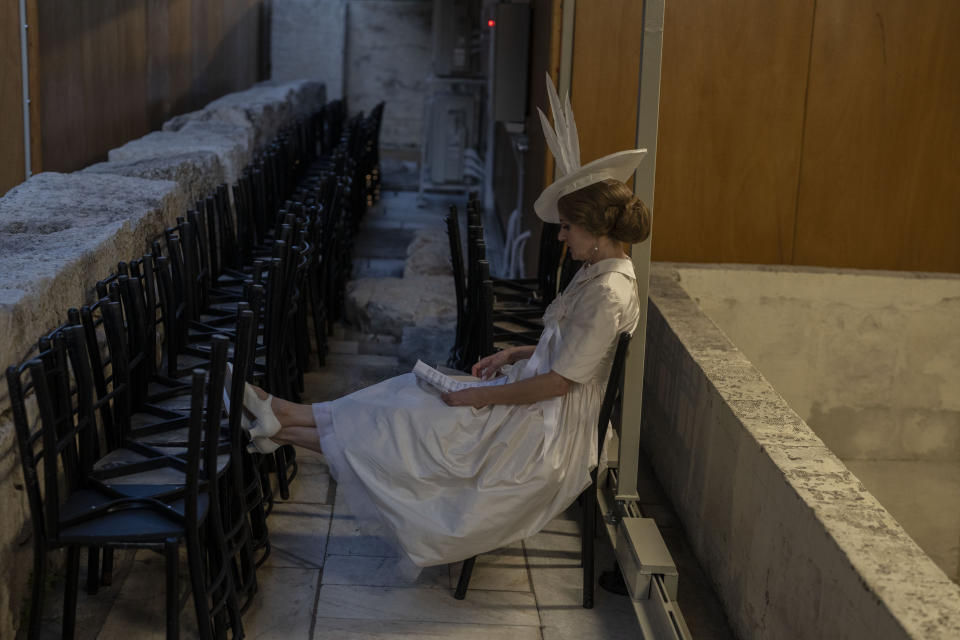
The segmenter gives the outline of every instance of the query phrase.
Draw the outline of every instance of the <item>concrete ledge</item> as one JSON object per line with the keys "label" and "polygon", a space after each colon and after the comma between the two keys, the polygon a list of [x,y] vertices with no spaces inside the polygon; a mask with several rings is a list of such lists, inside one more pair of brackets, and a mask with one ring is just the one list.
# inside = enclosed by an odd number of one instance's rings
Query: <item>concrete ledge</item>
{"label": "concrete ledge", "polygon": [[[39,337],[65,321],[67,309],[92,301],[94,283],[114,272],[118,261],[138,258],[167,226],[220,183],[234,181],[258,147],[270,141],[281,127],[320,108],[325,97],[322,83],[304,80],[282,84],[263,84],[216,100],[203,110],[175,118],[159,130],[109,152],[109,161],[72,174],[39,173],[0,198],[0,364],[5,368],[24,359]],[[0,638],[14,638],[28,597],[32,560],[29,517],[9,409],[7,384],[0,382],[0,545],[0,573],[9,579],[0,583]]]}
{"label": "concrete ledge", "polygon": [[642,444],[684,525],[695,553],[712,581],[738,636],[746,638],[960,638],[960,590],[923,552],[892,517],[809,428],[676,282],[676,272],[661,266],[652,272],[647,339]]}

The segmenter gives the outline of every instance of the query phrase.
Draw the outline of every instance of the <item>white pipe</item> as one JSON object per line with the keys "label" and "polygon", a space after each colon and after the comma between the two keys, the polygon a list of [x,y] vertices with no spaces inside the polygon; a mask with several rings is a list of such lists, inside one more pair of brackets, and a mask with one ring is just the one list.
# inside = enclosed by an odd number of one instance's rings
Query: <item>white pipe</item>
{"label": "white pipe", "polygon": [[[637,276],[641,313],[640,320],[631,343],[625,371],[625,389],[630,390],[624,393],[618,481],[616,500],[638,500],[637,485],[645,348],[645,344],[651,251],[651,238],[633,247],[632,258]],[[654,214],[654,198],[661,69],[665,0],[646,0],[644,4],[643,33],[641,52],[636,147],[647,149],[647,154],[635,176],[635,192]]]}
{"label": "white pipe", "polygon": [[23,106],[24,159],[25,165],[25,180],[30,178],[32,161],[31,154],[31,131],[29,85],[29,65],[28,56],[26,0],[19,0],[20,33],[21,51],[21,67]]}

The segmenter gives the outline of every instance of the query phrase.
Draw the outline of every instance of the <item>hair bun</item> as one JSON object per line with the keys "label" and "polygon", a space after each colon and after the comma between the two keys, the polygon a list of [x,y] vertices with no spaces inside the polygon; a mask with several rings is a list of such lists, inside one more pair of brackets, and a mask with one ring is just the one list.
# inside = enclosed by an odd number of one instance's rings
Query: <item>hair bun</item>
{"label": "hair bun", "polygon": [[557,207],[566,220],[580,225],[595,236],[606,236],[616,241],[633,244],[644,241],[649,235],[651,216],[645,204],[637,198],[626,184],[612,179],[607,179],[584,187],[559,199]]}
{"label": "hair bun", "polygon": [[632,195],[627,202],[615,207],[616,211],[611,220],[611,227],[607,235],[616,240],[633,244],[644,241],[650,234],[650,212],[644,203],[638,198]]}

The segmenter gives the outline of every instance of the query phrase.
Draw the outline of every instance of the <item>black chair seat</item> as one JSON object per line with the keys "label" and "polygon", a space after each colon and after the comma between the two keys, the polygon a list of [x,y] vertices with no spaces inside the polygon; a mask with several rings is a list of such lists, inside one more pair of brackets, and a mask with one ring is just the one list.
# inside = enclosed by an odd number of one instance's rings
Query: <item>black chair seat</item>
{"label": "black chair seat", "polygon": [[[73,494],[61,508],[62,519],[64,523],[79,519],[78,523],[73,525],[67,524],[61,528],[59,537],[62,544],[96,545],[108,542],[112,545],[147,543],[159,543],[169,538],[183,537],[185,510],[183,499],[167,503],[152,503],[144,500],[138,503],[121,503],[116,511],[109,511],[108,505],[116,499],[92,490],[82,490]],[[209,507],[209,495],[200,493],[197,505],[199,519],[205,518]],[[84,515],[96,510],[97,516],[88,520],[83,520]]]}

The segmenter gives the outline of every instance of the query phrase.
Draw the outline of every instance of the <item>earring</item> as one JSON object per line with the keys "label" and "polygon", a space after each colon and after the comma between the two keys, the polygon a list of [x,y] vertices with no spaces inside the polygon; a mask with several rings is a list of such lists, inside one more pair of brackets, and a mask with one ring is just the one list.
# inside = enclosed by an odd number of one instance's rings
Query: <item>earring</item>
{"label": "earring", "polygon": [[598,253],[599,248],[598,244],[595,244],[591,258],[589,262],[590,265],[595,264]]}

